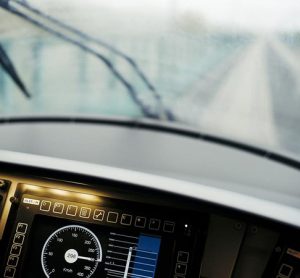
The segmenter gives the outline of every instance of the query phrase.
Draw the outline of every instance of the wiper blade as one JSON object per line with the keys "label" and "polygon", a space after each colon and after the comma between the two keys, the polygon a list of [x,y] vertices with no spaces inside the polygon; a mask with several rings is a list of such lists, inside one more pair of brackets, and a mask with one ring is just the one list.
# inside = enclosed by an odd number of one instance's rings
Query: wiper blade
{"label": "wiper blade", "polygon": [[13,63],[10,59],[8,55],[2,45],[0,43],[0,63],[5,72],[8,74],[21,91],[27,98],[30,98],[31,96],[25,86],[15,68]]}
{"label": "wiper blade", "polygon": [[[156,91],[153,85],[148,80],[132,58],[103,42],[87,35],[70,26],[63,23],[58,20],[48,16],[38,10],[18,1],[12,0],[0,0],[0,6],[1,6],[8,11],[24,19],[34,25],[72,44],[93,55],[102,61],[119,81],[125,86],[132,99],[140,108],[145,116],[152,118],[166,118],[170,120],[175,120],[172,112],[165,108],[163,104],[160,96]],[[141,78],[153,94],[154,98],[157,103],[156,111],[151,111],[151,108],[140,99],[133,85],[128,81],[124,77],[115,67],[108,57],[106,57],[94,49],[81,42],[82,38],[95,42],[105,47],[116,54],[123,57],[135,69]],[[56,25],[54,28],[36,19],[31,15],[27,14],[31,12],[35,17],[39,16],[43,20],[47,20]],[[68,31],[72,34],[67,34],[57,29],[57,27]],[[80,36],[81,41],[74,37],[74,35]]]}
{"label": "wiper blade", "polygon": [[65,29],[75,34],[84,39],[95,43],[103,47],[127,61],[130,66],[134,69],[137,74],[141,79],[149,90],[155,93],[157,98],[161,98],[156,92],[155,86],[151,83],[137,63],[133,58],[106,42],[97,38],[87,34],[80,30],[75,28],[70,25],[55,18],[51,16],[32,6],[26,2],[22,2],[17,0],[6,0],[8,1],[16,3],[28,9],[34,13],[55,24],[60,27]]}

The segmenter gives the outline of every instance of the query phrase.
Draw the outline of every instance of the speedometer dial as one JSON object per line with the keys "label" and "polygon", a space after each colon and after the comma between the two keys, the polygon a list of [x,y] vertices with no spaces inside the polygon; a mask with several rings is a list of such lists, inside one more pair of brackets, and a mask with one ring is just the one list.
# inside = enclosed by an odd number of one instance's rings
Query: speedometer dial
{"label": "speedometer dial", "polygon": [[96,235],[90,230],[82,226],[76,225],[68,225],[70,226],[65,226],[57,230],[50,235],[43,246],[41,257],[41,263],[44,272],[47,278],[60,277],[82,277],[87,278],[91,277],[96,270],[98,265],[102,260],[102,247]]}

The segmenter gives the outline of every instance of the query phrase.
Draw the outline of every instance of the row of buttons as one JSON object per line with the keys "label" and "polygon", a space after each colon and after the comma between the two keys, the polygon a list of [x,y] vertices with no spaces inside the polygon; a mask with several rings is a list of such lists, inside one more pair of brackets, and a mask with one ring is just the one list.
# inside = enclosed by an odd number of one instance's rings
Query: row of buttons
{"label": "row of buttons", "polygon": [[7,265],[5,269],[4,277],[9,278],[13,278],[15,274],[17,265],[19,260],[19,257],[21,253],[23,243],[25,238],[25,233],[26,235],[28,224],[19,222],[17,225],[16,232],[14,236],[13,243],[12,248],[11,246],[10,254],[8,258]]}
{"label": "row of buttons", "polygon": [[[75,205],[68,205],[65,211],[65,204],[60,202],[55,202],[53,205],[52,212],[56,214],[62,214],[64,213],[69,216],[77,216],[77,212],[80,218],[88,219],[92,216],[93,220],[99,221],[103,221],[106,213],[105,210],[99,209],[94,209],[92,214],[92,209],[88,207],[79,207]],[[175,229],[175,223],[171,221],[164,221],[161,226],[161,219],[150,218],[148,226],[149,230],[159,231],[162,226],[163,231],[169,233],[173,233]],[[120,220],[120,224],[125,226],[129,226],[133,224],[133,217],[131,214],[127,214],[123,213],[125,214],[121,214]],[[140,216],[136,216],[134,220],[134,226],[138,228],[146,228],[147,222],[147,218]],[[119,213],[112,211],[107,212],[106,221],[109,223],[118,223],[119,219]],[[40,206],[40,210],[45,212],[49,212],[51,210],[52,202],[47,200],[42,200]]]}
{"label": "row of buttons", "polygon": [[177,258],[177,262],[175,268],[175,274],[174,278],[184,278],[187,272],[187,266],[189,259],[189,252],[182,251],[178,251]]}

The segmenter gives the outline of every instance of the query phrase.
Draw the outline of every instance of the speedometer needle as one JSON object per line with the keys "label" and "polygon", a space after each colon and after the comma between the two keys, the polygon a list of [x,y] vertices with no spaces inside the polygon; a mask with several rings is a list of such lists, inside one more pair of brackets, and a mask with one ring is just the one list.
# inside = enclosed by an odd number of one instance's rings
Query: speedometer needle
{"label": "speedometer needle", "polygon": [[81,256],[76,257],[79,259],[81,259],[89,261],[93,261],[94,263],[94,261],[99,262],[101,262],[101,259],[97,259],[89,257]]}
{"label": "speedometer needle", "polygon": [[126,265],[123,278],[127,278],[128,274],[129,268],[130,263],[133,249],[131,246],[129,249],[127,260],[126,263]]}

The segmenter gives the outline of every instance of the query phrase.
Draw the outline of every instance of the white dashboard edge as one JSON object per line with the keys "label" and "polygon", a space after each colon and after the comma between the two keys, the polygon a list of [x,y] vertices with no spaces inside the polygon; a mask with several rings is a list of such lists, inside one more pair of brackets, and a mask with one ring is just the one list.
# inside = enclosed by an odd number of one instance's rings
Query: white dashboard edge
{"label": "white dashboard edge", "polygon": [[35,155],[8,151],[4,151],[0,150],[0,161],[3,162],[16,164],[20,165],[38,167],[53,170],[58,170],[73,173],[86,175],[94,177],[103,178],[130,183],[135,185],[177,194],[212,203],[247,212],[263,217],[295,226],[300,227],[300,209],[274,202],[253,197],[223,189],[213,187],[213,186],[190,182],[129,170],[83,162]]}

